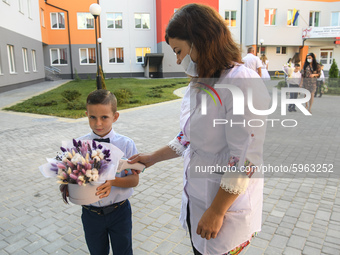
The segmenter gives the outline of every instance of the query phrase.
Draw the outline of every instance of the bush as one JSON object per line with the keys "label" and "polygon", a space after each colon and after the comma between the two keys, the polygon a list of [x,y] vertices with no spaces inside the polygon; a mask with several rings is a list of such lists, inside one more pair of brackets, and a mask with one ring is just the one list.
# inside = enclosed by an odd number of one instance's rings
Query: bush
{"label": "bush", "polygon": [[75,79],[73,79],[77,82],[80,82],[81,80],[79,76],[76,68],[75,69]]}
{"label": "bush", "polygon": [[115,97],[116,95],[117,101],[117,105],[120,106],[122,105],[130,102],[130,98],[131,98],[133,94],[132,94],[131,90],[127,89],[119,89],[115,91],[114,92]]}
{"label": "bush", "polygon": [[75,101],[73,102],[68,102],[66,108],[68,110],[85,110],[86,108],[86,104],[82,102]]}
{"label": "bush", "polygon": [[337,65],[335,59],[333,59],[333,62],[330,68],[329,73],[329,78],[338,78],[339,76],[339,70]]}
{"label": "bush", "polygon": [[73,101],[77,99],[81,96],[81,93],[77,90],[66,90],[61,93],[61,94],[66,100],[70,102],[71,101]]}
{"label": "bush", "polygon": [[279,81],[277,85],[277,88],[280,89],[283,87],[286,87],[287,86],[285,81],[283,80],[281,81]]}
{"label": "bush", "polygon": [[36,102],[33,103],[33,105],[41,107],[46,106],[48,106],[57,105],[57,101],[53,100],[50,101]]}

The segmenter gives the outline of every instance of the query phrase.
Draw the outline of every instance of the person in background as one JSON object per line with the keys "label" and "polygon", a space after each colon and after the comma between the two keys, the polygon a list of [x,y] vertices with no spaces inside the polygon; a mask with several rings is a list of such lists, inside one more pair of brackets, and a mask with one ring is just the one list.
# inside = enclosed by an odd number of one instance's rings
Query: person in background
{"label": "person in background", "polygon": [[323,70],[324,67],[322,63],[320,63],[321,71],[320,76],[317,80],[317,86],[316,91],[314,97],[317,97],[318,92],[319,93],[319,97],[323,96],[322,95],[322,87],[325,82],[325,78]]}
{"label": "person in background", "polygon": [[268,70],[268,65],[269,61],[265,55],[266,54],[263,54],[260,59],[262,63],[261,72],[261,78],[264,80],[270,80],[270,76]]}
{"label": "person in background", "polygon": [[[294,71],[291,76],[288,80],[289,87],[296,88],[298,88],[300,85],[301,81],[300,64],[296,63],[294,69]],[[296,112],[295,105],[296,104],[289,104],[288,109],[289,112]],[[296,92],[291,92],[290,95],[290,99],[295,99],[298,97],[298,93]]]}
{"label": "person in background", "polygon": [[319,78],[321,73],[321,69],[319,64],[317,62],[314,53],[308,53],[301,73],[302,75],[302,87],[310,91],[311,95],[309,102],[306,102],[306,107],[309,111],[311,114],[311,108],[314,101],[314,97],[316,89],[317,78]]}
{"label": "person in background", "polygon": [[255,71],[259,74],[260,77],[262,77],[262,73],[261,71],[262,67],[262,63],[260,59],[255,55],[255,51],[253,47],[249,47],[247,51],[248,53],[242,60],[245,66]]}

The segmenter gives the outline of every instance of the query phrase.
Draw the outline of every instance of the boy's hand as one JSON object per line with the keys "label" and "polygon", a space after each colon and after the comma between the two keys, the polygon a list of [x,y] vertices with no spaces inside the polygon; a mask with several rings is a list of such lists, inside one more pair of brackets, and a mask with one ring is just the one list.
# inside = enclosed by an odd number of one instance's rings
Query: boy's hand
{"label": "boy's hand", "polygon": [[107,180],[104,184],[100,185],[97,189],[98,193],[97,191],[96,195],[101,197],[98,197],[101,199],[105,197],[109,196],[110,192],[111,192],[111,188],[112,184],[111,185],[111,180]]}

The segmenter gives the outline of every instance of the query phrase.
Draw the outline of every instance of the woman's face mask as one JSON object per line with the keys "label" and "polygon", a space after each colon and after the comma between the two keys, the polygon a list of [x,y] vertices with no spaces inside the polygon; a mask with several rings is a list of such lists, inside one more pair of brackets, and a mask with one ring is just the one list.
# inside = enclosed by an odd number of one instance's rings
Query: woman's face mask
{"label": "woman's face mask", "polygon": [[307,62],[310,63],[314,60],[313,59],[312,57],[307,57]]}
{"label": "woman's face mask", "polygon": [[192,51],[193,44],[192,43],[191,48],[189,54],[186,55],[181,62],[181,66],[182,66],[186,74],[192,77],[198,77],[197,66],[198,65],[194,62],[193,61],[190,56]]}

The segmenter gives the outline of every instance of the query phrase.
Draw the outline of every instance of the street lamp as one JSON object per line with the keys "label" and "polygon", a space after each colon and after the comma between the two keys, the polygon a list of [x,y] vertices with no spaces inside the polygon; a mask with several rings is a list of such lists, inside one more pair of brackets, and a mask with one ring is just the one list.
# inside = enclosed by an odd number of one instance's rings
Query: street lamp
{"label": "street lamp", "polygon": [[100,54],[99,53],[100,59],[100,66],[103,71],[102,58],[102,40],[103,42],[102,38],[98,38],[97,43],[98,41],[99,46],[99,50]]}
{"label": "street lamp", "polygon": [[97,34],[97,17],[100,15],[101,11],[101,6],[95,3],[93,4],[91,4],[89,10],[92,15],[93,15],[95,22],[95,30],[96,46],[96,50],[97,74],[96,80],[97,84],[97,89],[101,89],[102,88],[101,83],[101,77],[99,74],[99,56],[98,51]]}
{"label": "street lamp", "polygon": [[261,45],[259,53],[260,53],[260,57],[261,56],[262,48],[263,42],[264,44],[264,39],[260,39],[260,45]]}

